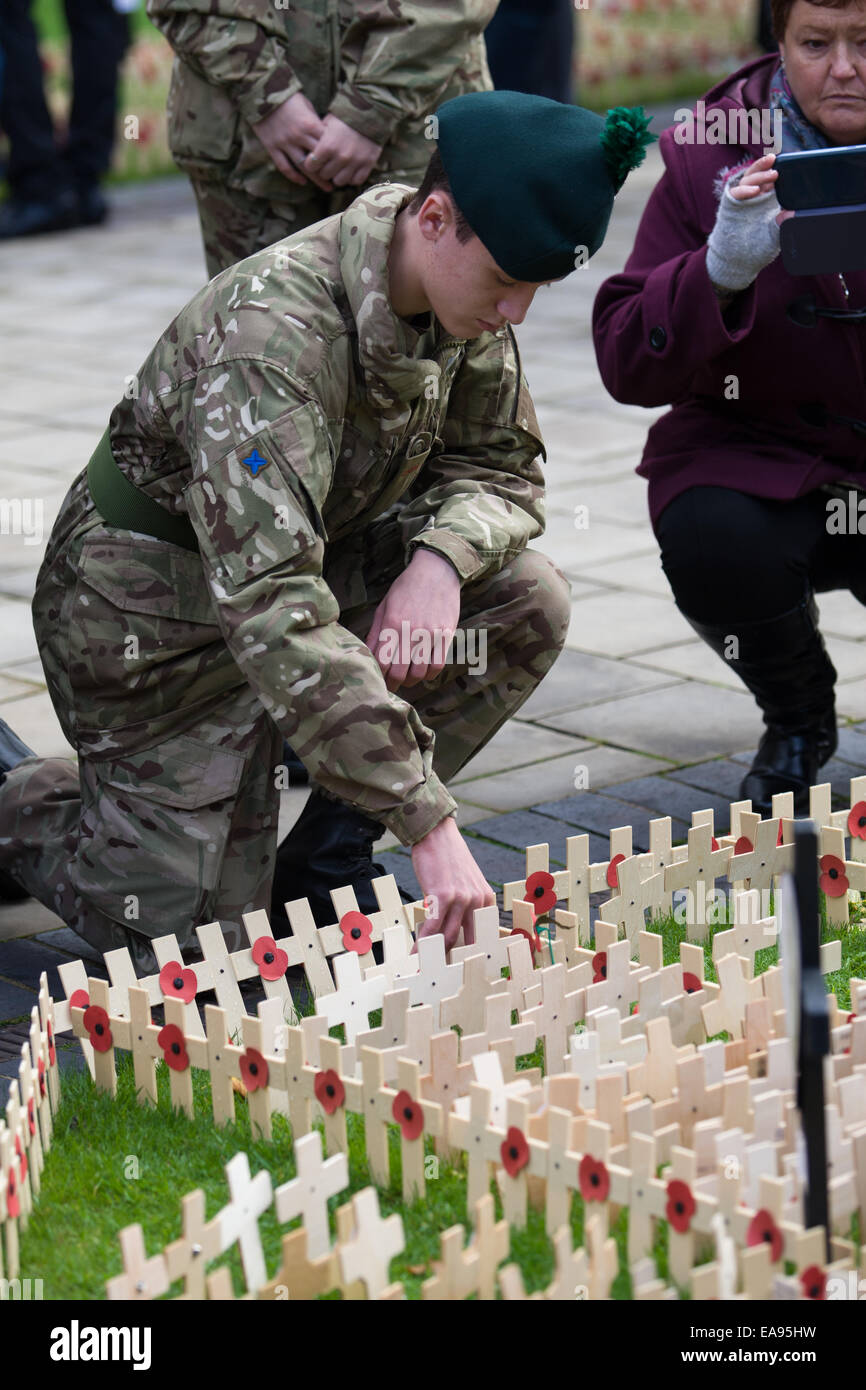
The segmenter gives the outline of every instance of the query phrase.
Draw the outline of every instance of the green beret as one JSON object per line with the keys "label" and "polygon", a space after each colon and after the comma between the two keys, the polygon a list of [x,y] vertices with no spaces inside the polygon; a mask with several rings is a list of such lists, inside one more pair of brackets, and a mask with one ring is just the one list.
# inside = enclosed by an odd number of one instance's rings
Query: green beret
{"label": "green beret", "polygon": [[604,118],[583,108],[528,94],[506,91],[471,92],[449,101],[438,110],[438,148],[458,208],[500,268],[515,280],[539,282],[562,278],[595,253],[604,239],[616,195],[630,170],[642,162],[648,144],[658,138],[648,133],[649,122],[642,108],[614,108]]}

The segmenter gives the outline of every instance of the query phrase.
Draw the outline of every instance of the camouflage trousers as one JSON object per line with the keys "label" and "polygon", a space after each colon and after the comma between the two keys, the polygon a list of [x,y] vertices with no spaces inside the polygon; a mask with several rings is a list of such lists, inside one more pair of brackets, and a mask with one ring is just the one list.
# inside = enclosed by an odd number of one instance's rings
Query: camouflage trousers
{"label": "camouflage trousers", "polygon": [[[69,678],[83,652],[98,656],[96,631],[81,631],[96,620],[56,605],[71,580],[58,563],[38,580],[33,617],[52,700],[79,760],[31,758],[14,767],[0,788],[0,866],[99,951],[128,946],[140,973],[154,969],[150,938],[174,932],[182,949],[197,949],[194,926],[219,919],[230,951],[243,945],[242,913],[269,907],[277,841],[283,736],[232,662],[216,661],[207,667],[199,651],[188,657],[189,709],[172,708],[170,734],[143,748],[140,730],[166,724],[165,696],[122,674],[123,660],[101,668],[117,688],[100,687],[100,708],[114,711],[134,751],[101,753],[98,729],[76,739],[76,682]],[[465,659],[451,662],[432,680],[400,692],[436,736],[433,766],[444,782],[455,775],[527,699],[554,662],[564,642],[569,618],[569,583],[541,553],[527,549],[497,574],[463,586],[460,627]],[[375,608],[404,566],[404,551],[394,526],[374,526],[364,535],[366,555],[375,557],[353,584],[353,606],[341,610],[341,623],[363,640],[371,627]],[[100,648],[116,621],[115,642],[129,642],[139,625],[152,639],[154,618],[102,599],[99,622]],[[181,655],[173,663],[169,681],[184,675]],[[208,682],[221,688],[208,699]],[[116,727],[105,743],[117,745]]]}
{"label": "camouflage trousers", "polygon": [[[208,277],[212,278],[221,271],[260,250],[328,217],[342,212],[366,189],[386,180],[374,176],[363,187],[353,186],[328,193],[309,184],[309,192],[292,185],[292,199],[278,203],[229,186],[215,179],[191,178],[200,220]],[[404,180],[412,186],[420,184],[424,172],[423,168]]]}

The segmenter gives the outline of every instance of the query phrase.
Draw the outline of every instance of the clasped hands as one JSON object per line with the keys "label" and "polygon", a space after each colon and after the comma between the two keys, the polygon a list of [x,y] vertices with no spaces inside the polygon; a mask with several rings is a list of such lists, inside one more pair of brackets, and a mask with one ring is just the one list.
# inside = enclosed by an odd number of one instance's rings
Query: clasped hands
{"label": "clasped hands", "polygon": [[253,125],[252,129],[267,151],[274,165],[287,180],[299,185],[311,183],[327,193],[339,187],[361,185],[366,181],[377,164],[383,148],[358,132],[337,117],[330,114],[321,119],[308,99],[300,92],[295,94],[262,121]]}

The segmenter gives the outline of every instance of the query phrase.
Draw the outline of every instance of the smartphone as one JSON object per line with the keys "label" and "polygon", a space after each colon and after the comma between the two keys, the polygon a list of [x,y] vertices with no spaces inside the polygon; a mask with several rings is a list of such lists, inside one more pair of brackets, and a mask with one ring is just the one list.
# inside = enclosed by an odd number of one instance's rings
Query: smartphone
{"label": "smartphone", "polygon": [[797,211],[820,208],[825,209],[866,203],[866,145],[849,145],[777,155],[773,166],[778,172],[776,192],[779,203],[783,208]]}

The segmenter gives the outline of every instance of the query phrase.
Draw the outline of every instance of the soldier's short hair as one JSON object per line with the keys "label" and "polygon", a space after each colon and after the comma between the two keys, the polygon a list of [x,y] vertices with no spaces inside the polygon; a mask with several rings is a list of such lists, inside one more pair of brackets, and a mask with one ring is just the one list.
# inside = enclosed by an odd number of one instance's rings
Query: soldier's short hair
{"label": "soldier's short hair", "polygon": [[420,187],[406,210],[413,215],[417,215],[429,195],[436,190],[447,194],[455,213],[455,232],[459,243],[467,243],[475,234],[473,230],[456,203],[440,153],[437,148],[433,154]]}

